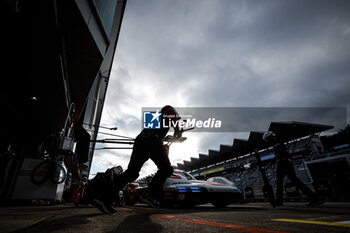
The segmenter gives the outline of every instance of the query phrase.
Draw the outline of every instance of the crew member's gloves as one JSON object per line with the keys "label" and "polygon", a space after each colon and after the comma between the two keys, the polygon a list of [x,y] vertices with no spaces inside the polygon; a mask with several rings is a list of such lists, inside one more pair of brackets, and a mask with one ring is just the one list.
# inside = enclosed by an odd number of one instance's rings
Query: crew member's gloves
{"label": "crew member's gloves", "polygon": [[182,132],[179,128],[178,126],[174,128],[174,136],[173,134],[174,138],[181,138],[182,136]]}

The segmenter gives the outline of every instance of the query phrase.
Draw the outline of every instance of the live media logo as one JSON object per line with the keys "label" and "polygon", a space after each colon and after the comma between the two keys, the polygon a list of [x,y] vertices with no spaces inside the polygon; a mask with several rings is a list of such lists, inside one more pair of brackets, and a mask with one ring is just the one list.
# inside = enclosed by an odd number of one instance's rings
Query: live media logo
{"label": "live media logo", "polygon": [[144,111],[143,114],[143,123],[144,129],[160,129],[161,127],[161,114],[158,109],[157,111]]}

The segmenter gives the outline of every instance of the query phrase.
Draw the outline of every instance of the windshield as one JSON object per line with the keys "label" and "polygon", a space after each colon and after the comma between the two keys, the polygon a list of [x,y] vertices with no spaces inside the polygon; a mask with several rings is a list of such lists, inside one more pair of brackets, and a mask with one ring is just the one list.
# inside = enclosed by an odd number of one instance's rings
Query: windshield
{"label": "windshield", "polygon": [[216,182],[217,182],[225,184],[231,184],[233,183],[225,178],[219,177],[217,177],[217,178],[213,180]]}
{"label": "windshield", "polygon": [[184,176],[185,177],[189,180],[196,180],[196,178],[190,174],[186,172],[174,172]]}

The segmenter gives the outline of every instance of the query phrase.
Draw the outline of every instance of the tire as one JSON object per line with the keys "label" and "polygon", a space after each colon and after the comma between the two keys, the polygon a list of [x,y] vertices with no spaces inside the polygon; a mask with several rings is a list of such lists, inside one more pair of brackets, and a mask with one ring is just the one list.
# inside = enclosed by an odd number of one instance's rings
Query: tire
{"label": "tire", "polygon": [[231,202],[232,201],[222,200],[216,200],[211,202],[213,206],[214,205],[216,208],[223,208],[230,204]]}
{"label": "tire", "polygon": [[[40,185],[44,183],[50,177],[51,182],[55,184],[60,184],[64,182],[67,174],[65,168],[59,163],[55,161],[51,160],[45,160],[41,162],[32,170],[30,180],[31,178],[31,182],[37,185]],[[38,178],[39,176],[37,175],[38,171],[39,170],[43,168],[47,167],[47,170],[44,175],[40,178]],[[59,169],[60,175],[62,171],[62,175],[58,177],[58,180],[55,179],[55,174],[58,167]]]}
{"label": "tire", "polygon": [[39,176],[37,175],[39,168],[42,168],[42,166],[47,166],[47,169],[49,169],[49,163],[45,160],[41,162],[36,166],[35,166],[31,173],[31,174],[30,178],[32,183],[37,185],[41,185],[42,184],[46,181],[48,177],[47,176],[47,171],[46,173],[42,178],[38,178]]}
{"label": "tire", "polygon": [[194,203],[186,202],[182,202],[184,203],[180,203],[179,206],[181,208],[186,209],[194,207],[196,205]]}
{"label": "tire", "polygon": [[172,208],[174,204],[174,203],[167,201],[161,201],[160,203],[162,208]]}

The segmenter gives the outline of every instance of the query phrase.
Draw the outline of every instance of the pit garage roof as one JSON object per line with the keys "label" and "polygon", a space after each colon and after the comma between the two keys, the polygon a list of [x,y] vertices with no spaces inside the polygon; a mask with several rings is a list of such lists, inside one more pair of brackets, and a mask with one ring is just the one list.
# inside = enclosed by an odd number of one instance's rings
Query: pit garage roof
{"label": "pit garage roof", "polygon": [[248,140],[240,139],[234,139],[233,142],[233,155],[236,155],[231,157],[238,157],[249,153],[250,151],[249,142]]}
{"label": "pit garage roof", "polygon": [[274,132],[277,136],[279,138],[284,141],[288,141],[307,136],[312,134],[317,133],[328,130],[333,128],[333,126],[327,125],[316,124],[303,122],[291,121],[287,121],[289,122],[271,122],[270,126],[268,130]]}
{"label": "pit garage roof", "polygon": [[[205,167],[231,159],[246,155],[254,151],[255,149],[260,150],[268,147],[262,138],[263,134],[267,131],[251,131],[249,135],[248,140],[242,139],[234,139],[232,146],[228,145],[220,145],[220,151],[210,149],[208,152],[208,155],[204,154],[199,154],[199,158],[191,158],[191,161],[184,161],[183,164],[179,163],[177,164],[177,168],[184,170],[189,171]],[[333,126],[325,125],[303,122],[291,121],[286,122],[272,122],[267,130],[273,132],[283,141],[289,141],[293,140],[328,130],[333,128]]]}
{"label": "pit garage roof", "polygon": [[225,160],[227,160],[231,158],[233,151],[233,147],[229,145],[220,145],[220,151],[219,149],[220,157],[221,158]]}
{"label": "pit garage roof", "polygon": [[263,141],[263,136],[265,132],[266,131],[251,131],[249,136],[248,140],[251,146],[252,144],[254,148],[259,150],[262,149],[266,148],[266,144],[264,140]]}

